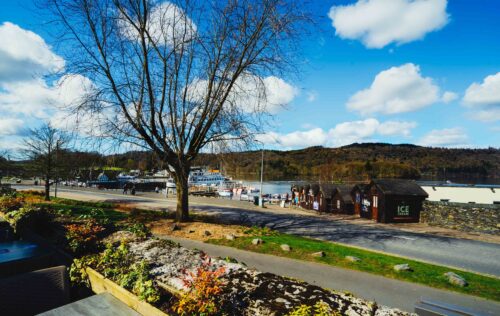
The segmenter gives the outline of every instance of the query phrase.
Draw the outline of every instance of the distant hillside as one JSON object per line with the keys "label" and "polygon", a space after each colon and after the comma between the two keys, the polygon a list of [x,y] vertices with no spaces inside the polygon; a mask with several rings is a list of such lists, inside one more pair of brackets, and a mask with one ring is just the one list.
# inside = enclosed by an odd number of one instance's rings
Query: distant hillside
{"label": "distant hillside", "polygon": [[[488,149],[460,149],[430,148],[407,144],[395,145],[380,143],[368,143],[360,144],[357,143],[339,148],[311,147],[306,149],[287,151],[265,151],[265,178],[269,180],[286,180],[303,179],[331,181],[342,180],[359,180],[377,177],[389,177],[418,179],[423,177],[441,179],[472,178],[482,179],[487,178],[500,179],[500,150],[492,148]],[[222,160],[222,167],[227,174],[235,178],[248,179],[257,179],[259,174],[261,158],[261,151],[251,151],[216,155],[204,154],[197,159],[197,164],[218,167]]]}
{"label": "distant hillside", "polygon": [[[454,149],[422,147],[408,144],[396,145],[380,143],[354,144],[338,148],[311,147],[306,149],[286,151],[265,150],[265,180],[313,180],[332,181],[365,180],[371,178],[393,177],[397,178],[450,180],[458,182],[500,182],[500,149]],[[118,167],[127,170],[133,169],[148,170],[165,168],[153,153],[137,152],[104,156],[97,153],[67,153],[72,157],[64,160],[68,162],[67,173],[85,178],[88,174],[89,168]],[[261,151],[248,151],[215,155],[211,154],[201,154],[194,164],[214,168],[222,168],[225,174],[236,179],[259,180],[261,157]],[[4,171],[28,175],[32,174],[29,169],[29,162],[20,162]],[[96,176],[97,170],[92,175]]]}

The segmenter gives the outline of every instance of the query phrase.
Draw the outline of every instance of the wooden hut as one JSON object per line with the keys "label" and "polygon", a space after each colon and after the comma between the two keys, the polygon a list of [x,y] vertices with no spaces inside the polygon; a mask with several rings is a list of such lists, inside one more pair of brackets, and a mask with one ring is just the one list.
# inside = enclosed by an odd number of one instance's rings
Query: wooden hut
{"label": "wooden hut", "polygon": [[370,184],[357,184],[351,189],[351,194],[352,200],[354,204],[354,214],[358,215],[365,218],[371,218],[370,206],[370,202],[367,198],[367,191]]}
{"label": "wooden hut", "polygon": [[301,186],[300,190],[299,201],[299,206],[302,208],[308,209],[309,207],[309,194],[311,186],[308,184]]}
{"label": "wooden hut", "polygon": [[319,196],[320,188],[319,184],[311,184],[310,187],[308,197],[307,196],[308,202],[308,209],[318,211],[320,211],[319,204],[320,206]]}
{"label": "wooden hut", "polygon": [[419,222],[419,218],[422,207],[422,202],[429,196],[418,184],[411,180],[393,179],[381,179],[379,180],[372,180],[368,189],[367,194],[371,207],[371,218],[379,222],[387,223],[408,222]]}
{"label": "wooden hut", "polygon": [[351,194],[351,187],[347,185],[337,185],[334,190],[332,198],[332,212],[340,214],[354,214],[354,205],[353,200]]}
{"label": "wooden hut", "polygon": [[332,184],[320,184],[320,190],[318,195],[319,207],[319,211],[321,212],[325,212],[329,213],[332,212],[332,200],[334,191],[336,187]]}

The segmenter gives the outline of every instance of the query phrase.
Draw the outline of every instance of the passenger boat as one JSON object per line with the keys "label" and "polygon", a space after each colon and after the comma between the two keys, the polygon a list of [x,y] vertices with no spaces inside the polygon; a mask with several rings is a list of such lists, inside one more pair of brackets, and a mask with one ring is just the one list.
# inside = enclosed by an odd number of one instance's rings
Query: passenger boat
{"label": "passenger boat", "polygon": [[188,184],[191,186],[222,186],[226,183],[231,181],[231,179],[227,178],[217,170],[207,170],[200,168],[192,168],[188,180]]}

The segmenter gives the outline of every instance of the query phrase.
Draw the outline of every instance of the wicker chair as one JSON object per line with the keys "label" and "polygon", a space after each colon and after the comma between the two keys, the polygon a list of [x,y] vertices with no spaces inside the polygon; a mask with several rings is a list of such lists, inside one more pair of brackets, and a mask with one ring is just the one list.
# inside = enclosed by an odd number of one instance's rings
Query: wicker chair
{"label": "wicker chair", "polygon": [[69,281],[65,265],[50,268],[17,275],[0,279],[0,305],[1,315],[5,316],[12,315],[33,315],[61,306],[70,302]]}

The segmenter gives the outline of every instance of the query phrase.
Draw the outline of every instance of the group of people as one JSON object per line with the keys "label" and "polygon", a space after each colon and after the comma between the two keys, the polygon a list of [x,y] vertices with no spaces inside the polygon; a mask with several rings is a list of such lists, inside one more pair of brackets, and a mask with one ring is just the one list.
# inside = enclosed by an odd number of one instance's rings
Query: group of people
{"label": "group of people", "polygon": [[130,192],[131,195],[135,195],[136,191],[136,189],[135,184],[131,183],[125,183],[123,187],[123,194],[126,195]]}

